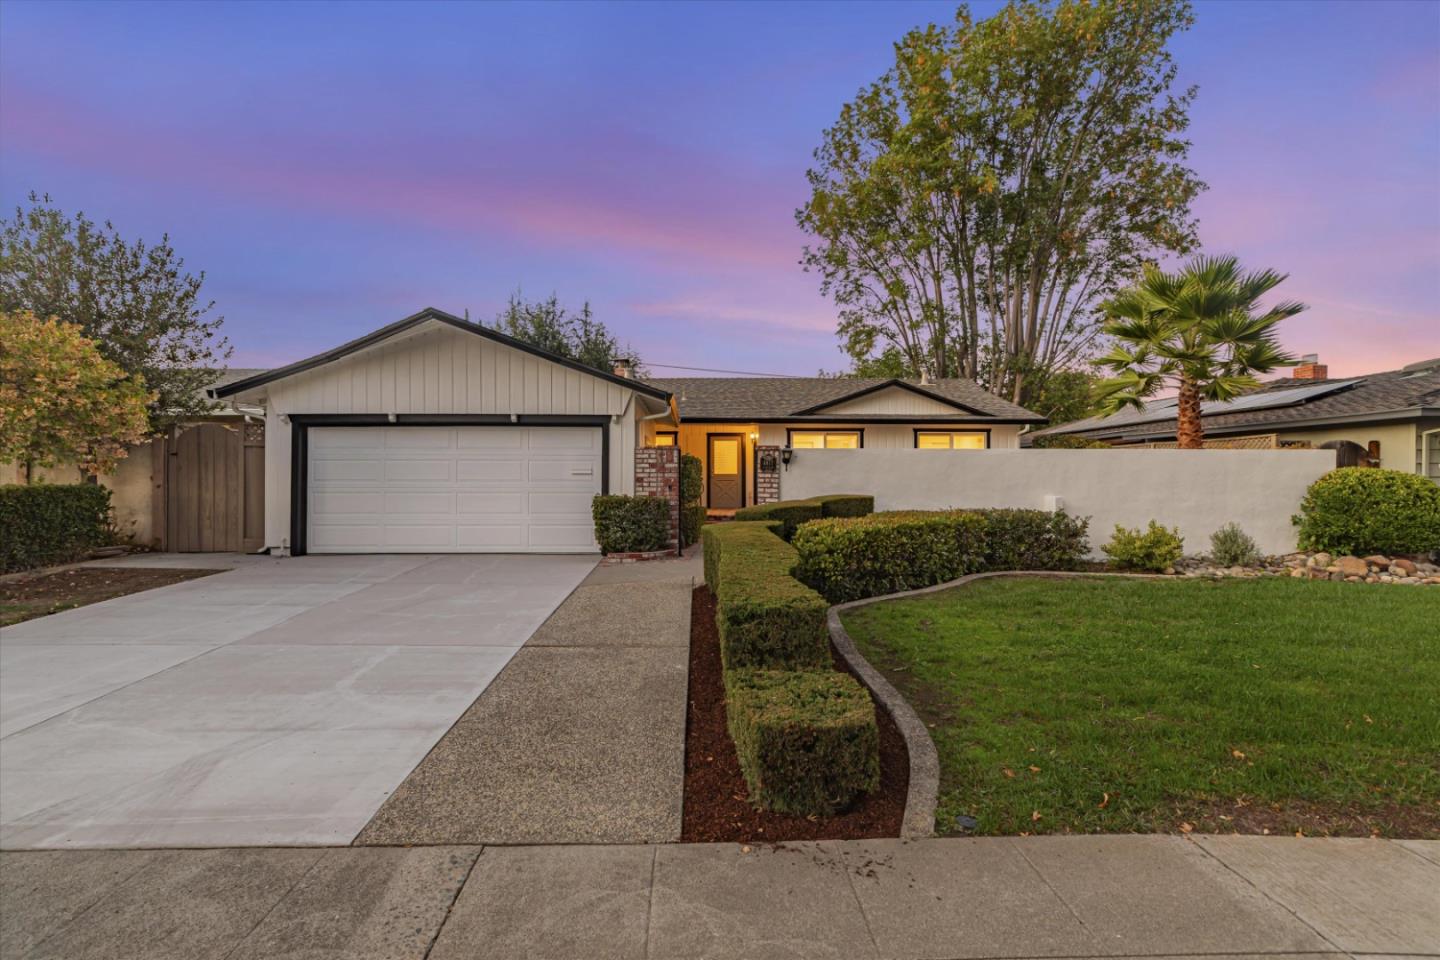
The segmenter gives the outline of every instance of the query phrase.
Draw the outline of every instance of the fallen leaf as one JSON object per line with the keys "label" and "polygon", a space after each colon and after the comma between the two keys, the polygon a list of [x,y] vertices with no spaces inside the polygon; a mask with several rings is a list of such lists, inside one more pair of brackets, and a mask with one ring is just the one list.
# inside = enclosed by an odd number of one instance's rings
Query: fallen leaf
{"label": "fallen leaf", "polygon": [[1110,796],[1107,791],[1106,793],[1103,793],[1103,800],[1099,803],[1097,808],[1103,809],[1109,804]]}
{"label": "fallen leaf", "polygon": [[1368,724],[1373,724],[1373,719],[1368,715],[1363,715],[1364,721]]}
{"label": "fallen leaf", "polygon": [[1182,822],[1180,825],[1180,829],[1182,832],[1187,834],[1193,831],[1193,825],[1187,822]]}
{"label": "fallen leaf", "polygon": [[1030,765],[1028,769],[1032,772],[1037,773],[1042,769],[1034,765]]}
{"label": "fallen leaf", "polygon": [[1298,838],[1302,838],[1305,836],[1302,829],[1297,829],[1294,835]]}
{"label": "fallen leaf", "polygon": [[1231,753],[1233,758],[1240,759],[1246,759],[1246,754],[1241,751],[1237,749],[1232,749]]}
{"label": "fallen leaf", "polygon": [[1013,778],[1016,776],[1013,770],[1009,768],[1002,768],[1003,775],[1009,778]]}
{"label": "fallen leaf", "polygon": [[1033,811],[1031,816],[1032,822],[1038,821],[1041,819],[1042,815],[1038,810]]}
{"label": "fallen leaf", "polygon": [[751,852],[751,847],[747,845],[741,847],[741,851],[743,854],[747,854]]}

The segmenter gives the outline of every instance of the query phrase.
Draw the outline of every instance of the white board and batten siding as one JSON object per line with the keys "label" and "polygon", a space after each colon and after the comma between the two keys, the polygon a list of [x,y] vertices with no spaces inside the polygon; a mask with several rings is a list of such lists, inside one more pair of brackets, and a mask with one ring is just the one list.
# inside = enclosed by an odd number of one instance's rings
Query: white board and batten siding
{"label": "white board and batten siding", "polygon": [[[609,422],[610,490],[615,493],[633,492],[636,420],[641,411],[627,388],[441,323],[431,323],[330,363],[273,382],[264,387],[267,421],[266,543],[273,547],[288,545],[291,508],[291,430],[285,416],[308,414],[427,414],[619,416],[619,422]],[[309,430],[312,444],[321,427]],[[599,429],[581,428],[598,437]],[[458,450],[459,434],[452,434]]]}

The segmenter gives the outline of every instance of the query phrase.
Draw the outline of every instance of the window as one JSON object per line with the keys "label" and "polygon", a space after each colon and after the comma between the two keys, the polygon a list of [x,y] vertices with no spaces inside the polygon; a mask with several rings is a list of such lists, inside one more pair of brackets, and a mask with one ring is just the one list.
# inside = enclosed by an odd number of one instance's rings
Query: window
{"label": "window", "polygon": [[916,430],[915,435],[915,449],[987,449],[989,445],[989,434],[985,431],[924,431]]}
{"label": "window", "polygon": [[862,434],[858,431],[809,431],[791,430],[788,437],[789,445],[794,449],[859,449],[862,445]]}
{"label": "window", "polygon": [[658,431],[655,436],[653,446],[658,447],[672,447],[677,445],[677,441],[678,433],[674,431]]}

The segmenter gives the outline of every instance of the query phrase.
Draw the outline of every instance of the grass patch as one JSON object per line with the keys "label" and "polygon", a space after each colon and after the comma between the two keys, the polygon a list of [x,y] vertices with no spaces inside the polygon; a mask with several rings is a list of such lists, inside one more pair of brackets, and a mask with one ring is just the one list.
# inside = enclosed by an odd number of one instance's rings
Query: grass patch
{"label": "grass patch", "polygon": [[931,726],[943,769],[937,830],[954,834],[957,814],[975,816],[984,834],[1265,830],[1440,837],[1440,590],[1271,579],[1154,581],[1010,579],[1006,577],[920,598],[873,605],[844,615],[845,625],[863,652],[899,686]]}
{"label": "grass patch", "polygon": [[0,627],[6,626],[113,598],[213,574],[223,570],[126,567],[78,567],[51,573],[22,578],[0,583]]}

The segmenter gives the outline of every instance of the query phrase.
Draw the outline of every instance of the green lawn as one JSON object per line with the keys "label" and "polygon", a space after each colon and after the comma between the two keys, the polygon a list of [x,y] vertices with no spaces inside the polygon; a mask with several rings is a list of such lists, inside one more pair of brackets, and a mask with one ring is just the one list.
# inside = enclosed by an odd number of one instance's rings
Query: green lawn
{"label": "green lawn", "polygon": [[931,726],[943,768],[937,829],[955,834],[957,814],[975,816],[980,834],[1216,830],[1440,836],[1440,589],[1289,580],[1055,580],[1006,578],[918,598],[868,606],[844,616],[845,625],[867,657],[892,679]]}

